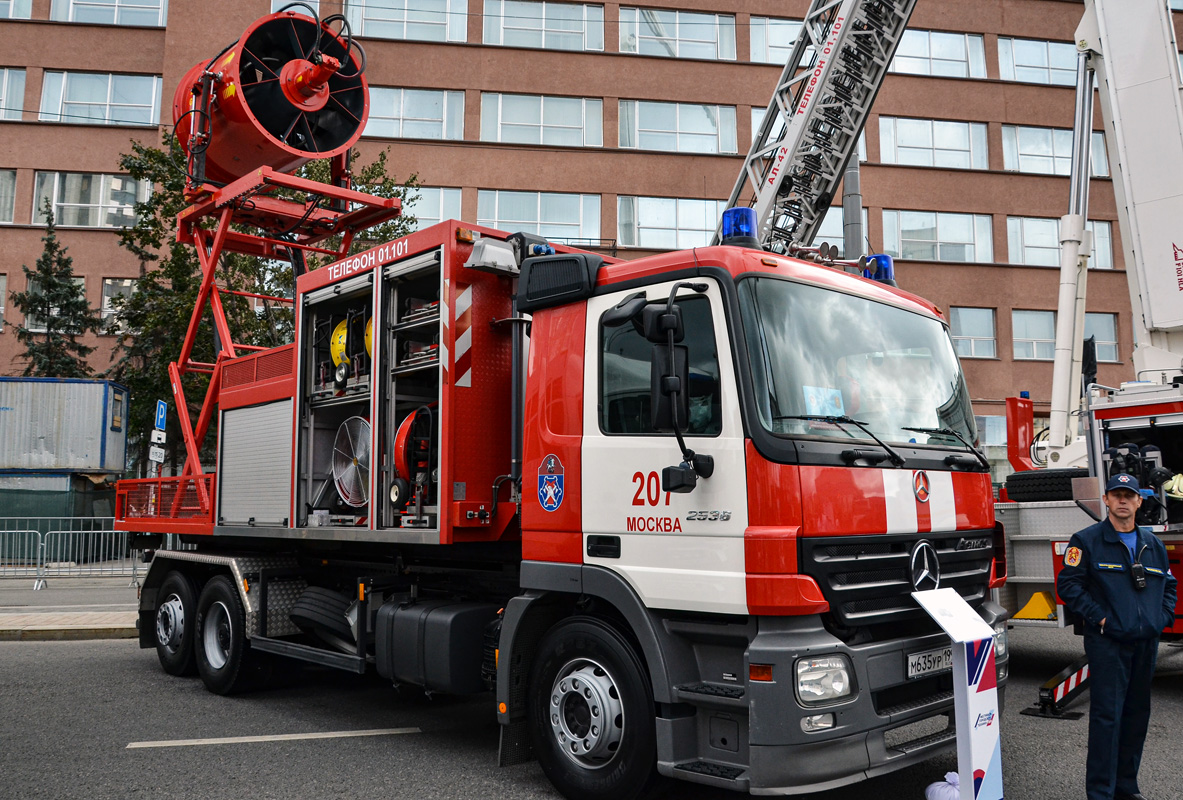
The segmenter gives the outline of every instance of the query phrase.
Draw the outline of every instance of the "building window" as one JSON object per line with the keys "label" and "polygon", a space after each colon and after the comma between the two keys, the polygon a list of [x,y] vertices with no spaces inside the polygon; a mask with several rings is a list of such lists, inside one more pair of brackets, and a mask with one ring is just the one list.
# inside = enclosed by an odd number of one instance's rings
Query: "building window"
{"label": "building window", "polygon": [[[271,0],[271,12],[276,13],[283,10],[294,2],[301,2],[311,7],[319,16],[319,0]],[[289,9],[296,13],[307,14],[308,10],[298,6]]]}
{"label": "building window", "polygon": [[[1070,175],[1073,133],[1071,129],[1002,125],[1002,138],[1005,169],[1024,173]],[[1091,135],[1090,169],[1092,177],[1109,176],[1103,133],[1094,131]]]}
{"label": "building window", "polygon": [[751,16],[750,61],[756,63],[766,63],[783,64],[787,62],[802,27],[802,22],[793,20]]}
{"label": "building window", "polygon": [[1068,86],[1076,86],[1077,53],[1075,44],[1000,37],[998,41],[999,59],[999,72],[1001,80]]}
{"label": "building window", "polygon": [[[752,144],[756,142],[767,111],[765,107],[751,107],[751,116]],[[865,130],[860,130],[857,148],[859,161],[864,162],[868,161]],[[771,142],[783,138],[785,131],[785,127],[782,121]]]}
{"label": "building window", "polygon": [[160,76],[127,75],[75,72],[57,72],[45,71],[39,119],[43,121],[83,124],[140,125],[157,125],[159,118],[161,80]]}
{"label": "building window", "polygon": [[1098,362],[1118,363],[1119,359],[1117,339],[1116,314],[1108,313],[1085,313],[1084,338],[1094,337]]}
{"label": "building window", "polygon": [[528,0],[484,0],[484,43],[489,45],[579,51],[604,51],[604,35],[603,6],[597,5],[539,2]]}
{"label": "building window", "polygon": [[[1057,219],[1048,218],[1007,217],[1008,243],[1008,259],[1010,263],[1037,266],[1060,266],[1059,223]],[[1108,221],[1090,221],[1085,226],[1093,235],[1093,250],[1090,267],[1096,269],[1113,269],[1113,257],[1111,225]]]}
{"label": "building window", "polygon": [[0,19],[29,19],[31,15],[32,0],[0,0]]}
{"label": "building window", "polygon": [[600,222],[600,195],[591,195],[495,190],[479,190],[478,195],[478,224],[514,232],[532,233],[549,239],[570,240],[599,240],[601,235]]}
{"label": "building window", "polygon": [[888,254],[905,259],[963,262],[989,262],[993,260],[992,248],[991,217],[987,215],[894,210],[883,210],[884,249]]}
{"label": "building window", "polygon": [[20,120],[24,103],[25,69],[0,69],[0,119],[7,120]]}
{"label": "building window", "polygon": [[415,190],[418,194],[417,198],[405,207],[406,212],[414,215],[417,219],[416,230],[421,230],[445,220],[461,218],[461,188],[442,188],[420,187]]}
{"label": "building window", "polygon": [[996,358],[994,310],[989,308],[950,307],[949,312],[951,335],[958,355],[963,358]]}
{"label": "building window", "polygon": [[136,222],[134,203],[146,201],[151,189],[150,183],[136,181],[126,176],[78,173],[36,172],[35,177],[35,195],[34,222],[41,225],[47,221],[44,212],[45,200],[52,200],[55,225],[66,226],[112,228],[131,226]]}
{"label": "building window", "polygon": [[1055,349],[1055,311],[1034,311],[1012,310],[1013,344],[1014,360],[1053,360]]}
{"label": "building window", "polygon": [[982,35],[916,30],[905,30],[889,71],[900,73],[952,77],[986,78],[984,42]]}
{"label": "building window", "polygon": [[128,296],[133,292],[135,283],[134,279],[110,278],[103,279],[100,313],[104,332],[115,334],[115,319],[117,311],[113,303],[114,298]]}
{"label": "building window", "polygon": [[4,319],[5,305],[8,296],[7,289],[7,274],[0,274],[0,333],[2,333],[4,329]]}
{"label": "building window", "polygon": [[14,219],[16,170],[0,170],[0,223],[12,223]]}
{"label": "building window", "polygon": [[882,163],[943,167],[961,169],[988,169],[988,157],[985,123],[880,117],[880,156]]}
{"label": "building window", "polygon": [[488,93],[481,93],[481,139],[485,141],[581,147],[599,147],[603,145],[602,99],[595,99]]}
{"label": "building window", "polygon": [[673,152],[704,153],[737,153],[735,108],[731,106],[705,105],[627,100],[621,100],[619,108],[619,147]]}
{"label": "building window", "polygon": [[673,10],[620,7],[620,39],[619,48],[621,52],[655,56],[717,60],[736,60],[735,17],[730,15],[697,13]]}
{"label": "building window", "polygon": [[[601,323],[600,392],[599,403],[601,431],[608,434],[657,435],[652,426],[650,376],[654,345],[630,324],[608,326]],[[714,327],[709,298],[700,296],[679,297],[689,361],[689,373],[694,376],[689,391],[689,418],[683,429],[689,435],[719,435],[722,426],[721,415],[720,373]],[[656,477],[651,491],[656,491]]]}
{"label": "building window", "polygon": [[[47,332],[46,320],[31,310],[25,315],[24,328],[33,333],[43,333]],[[26,291],[35,301],[37,295],[41,295],[40,287],[36,278],[30,277],[27,282]],[[72,281],[82,289],[83,296],[85,293],[85,278],[81,276],[75,276]],[[54,317],[58,316],[60,309],[52,306],[49,310],[49,316]]]}
{"label": "building window", "polygon": [[[812,240],[814,245],[819,245],[823,242],[829,244],[831,248],[837,248],[839,258],[846,258],[845,249],[845,229],[844,210],[841,205],[833,205],[828,208]],[[863,247],[859,249],[859,254],[866,253],[866,236],[868,228],[868,210],[864,207],[862,211],[862,236]]]}
{"label": "building window", "polygon": [[463,136],[464,104],[464,92],[375,87],[370,88],[370,111],[364,132],[367,137],[461,140]]}
{"label": "building window", "polygon": [[53,0],[51,10],[51,19],[56,21],[98,24],[159,27],[164,26],[167,14],[167,0]]}
{"label": "building window", "polygon": [[618,236],[621,245],[654,249],[685,249],[709,244],[716,230],[722,213],[726,206],[726,201],[670,198],[619,196],[618,201]]}
{"label": "building window", "polygon": [[346,0],[345,13],[354,35],[374,38],[444,42],[465,42],[467,35],[467,0]]}

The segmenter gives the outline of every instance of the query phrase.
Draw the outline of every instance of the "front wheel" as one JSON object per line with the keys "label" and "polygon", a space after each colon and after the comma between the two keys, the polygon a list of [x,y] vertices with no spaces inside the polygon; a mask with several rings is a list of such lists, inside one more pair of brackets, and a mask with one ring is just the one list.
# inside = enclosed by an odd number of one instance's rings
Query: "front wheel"
{"label": "front wheel", "polygon": [[228,576],[213,577],[205,586],[198,600],[194,641],[198,671],[207,689],[221,695],[231,694],[244,688],[248,673],[245,663],[248,644],[245,635],[245,613],[238,593]]}
{"label": "front wheel", "polygon": [[533,746],[544,772],[561,793],[572,800],[633,800],[647,794],[656,779],[656,744],[653,697],[647,673],[631,645],[614,629],[594,618],[579,617],[560,622],[545,635],[531,670],[528,709]]}

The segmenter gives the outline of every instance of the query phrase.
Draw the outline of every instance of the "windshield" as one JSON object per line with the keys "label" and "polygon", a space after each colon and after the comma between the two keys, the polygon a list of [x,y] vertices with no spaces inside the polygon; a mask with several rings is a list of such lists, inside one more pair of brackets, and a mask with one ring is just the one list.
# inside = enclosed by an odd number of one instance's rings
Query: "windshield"
{"label": "windshield", "polygon": [[905,430],[911,428],[952,429],[972,443],[977,438],[972,407],[958,360],[945,327],[936,319],[878,302],[832,290],[775,278],[750,277],[740,280],[739,295],[758,410],[763,428],[779,435],[868,438],[855,426],[798,418],[802,416],[847,416],[858,420],[883,441],[963,447],[954,436]]}

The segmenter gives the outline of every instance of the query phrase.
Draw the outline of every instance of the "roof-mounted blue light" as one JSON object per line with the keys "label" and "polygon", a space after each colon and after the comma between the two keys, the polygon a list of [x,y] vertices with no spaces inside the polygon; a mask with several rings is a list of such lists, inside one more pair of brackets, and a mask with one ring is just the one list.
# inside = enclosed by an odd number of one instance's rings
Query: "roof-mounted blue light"
{"label": "roof-mounted blue light", "polygon": [[722,217],[722,229],[721,244],[760,249],[759,241],[756,235],[756,214],[754,209],[747,207],[733,207],[724,211]]}
{"label": "roof-mounted blue light", "polygon": [[895,280],[894,263],[892,256],[885,254],[874,254],[866,257],[866,265],[864,269],[864,277],[893,286],[897,285]]}

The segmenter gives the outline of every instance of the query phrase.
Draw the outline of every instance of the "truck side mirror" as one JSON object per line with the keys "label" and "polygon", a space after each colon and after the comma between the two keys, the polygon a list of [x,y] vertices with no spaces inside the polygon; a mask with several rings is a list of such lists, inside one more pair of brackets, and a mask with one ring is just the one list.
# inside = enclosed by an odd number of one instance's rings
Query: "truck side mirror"
{"label": "truck side mirror", "polygon": [[689,391],[688,347],[676,344],[672,349],[666,344],[655,344],[652,351],[651,366],[651,423],[654,431],[676,431],[680,433],[686,428],[689,417]]}
{"label": "truck side mirror", "polygon": [[669,342],[669,332],[673,331],[673,342],[678,343],[684,340],[684,329],[682,319],[682,308],[676,304],[670,306],[659,304],[651,304],[644,307],[641,312],[641,331],[645,338],[656,345],[666,346]]}

